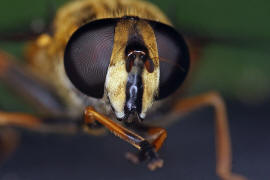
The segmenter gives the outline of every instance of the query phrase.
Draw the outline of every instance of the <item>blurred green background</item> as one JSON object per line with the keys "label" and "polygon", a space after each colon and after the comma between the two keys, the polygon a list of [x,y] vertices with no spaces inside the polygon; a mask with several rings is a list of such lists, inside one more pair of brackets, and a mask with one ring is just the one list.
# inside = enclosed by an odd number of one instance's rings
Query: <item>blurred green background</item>
{"label": "blurred green background", "polygon": [[[203,55],[198,66],[198,72],[193,75],[190,93],[195,94],[212,90],[218,90],[227,98],[237,99],[249,103],[262,103],[269,100],[270,94],[270,48],[269,44],[270,36],[270,25],[269,21],[270,13],[270,1],[262,0],[253,1],[237,0],[218,1],[212,0],[205,1],[189,0],[151,0],[159,7],[170,17],[178,29],[186,31],[190,31],[204,37],[213,37],[219,39],[231,39],[227,42],[218,41],[207,44],[203,49]],[[4,32],[12,30],[19,31],[25,30],[32,21],[44,20],[51,14],[53,7],[58,7],[67,0],[58,0],[54,1],[42,0],[27,0],[23,1],[19,0],[1,0],[0,5],[0,32]],[[12,109],[22,109],[29,110],[29,107],[23,105],[22,100],[12,94],[0,83],[0,107],[12,107]],[[24,43],[12,42],[0,42],[0,49],[3,49],[21,58],[23,50]]]}

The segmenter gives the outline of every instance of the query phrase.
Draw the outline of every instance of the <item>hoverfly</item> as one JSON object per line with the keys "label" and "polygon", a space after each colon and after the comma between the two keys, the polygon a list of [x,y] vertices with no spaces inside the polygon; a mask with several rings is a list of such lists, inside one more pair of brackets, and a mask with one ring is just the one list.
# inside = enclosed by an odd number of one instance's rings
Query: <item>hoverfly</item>
{"label": "hoverfly", "polygon": [[0,79],[36,104],[40,112],[39,117],[22,113],[14,113],[0,112],[0,123],[4,126],[11,125],[37,131],[48,132],[54,131],[75,133],[84,127],[85,133],[94,134],[102,132],[107,129],[120,138],[138,149],[138,153],[127,153],[126,158],[135,164],[147,160],[149,170],[154,170],[163,166],[163,161],[159,156],[158,152],[167,136],[166,129],[150,125],[152,120],[157,120],[156,114],[161,114],[157,121],[165,121],[172,117],[168,114],[172,113],[179,114],[189,112],[200,107],[210,105],[215,107],[217,131],[217,174],[222,179],[242,179],[242,177],[231,173],[231,151],[226,110],[223,100],[216,92],[206,93],[195,97],[179,98],[179,90],[191,69],[190,56],[193,52],[189,51],[186,39],[174,29],[169,19],[154,5],[144,1],[122,0],[84,0],[80,1],[72,1],[59,9],[53,22],[53,30],[42,34],[29,44],[26,51],[29,67],[21,67],[12,61],[12,57],[3,52],[0,53]]}

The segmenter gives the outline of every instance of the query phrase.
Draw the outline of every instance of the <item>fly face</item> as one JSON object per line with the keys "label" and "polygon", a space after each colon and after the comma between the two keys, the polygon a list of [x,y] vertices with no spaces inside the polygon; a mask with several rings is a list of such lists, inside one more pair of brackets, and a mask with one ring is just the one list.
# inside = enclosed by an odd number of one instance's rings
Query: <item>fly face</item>
{"label": "fly face", "polygon": [[[181,35],[168,25],[158,22],[132,16],[123,16],[129,13],[133,15],[138,14],[142,17],[153,19],[159,19],[163,22],[168,22],[162,13],[151,4],[139,1],[130,1],[124,0],[110,1],[104,0],[94,1],[90,0],[72,2],[60,11],[56,21],[52,41],[45,45],[51,48],[41,47],[39,42],[33,44],[34,49],[38,48],[33,58],[40,62],[48,63],[48,67],[55,65],[54,60],[59,60],[65,40],[74,27],[93,18],[108,17],[116,17],[118,18],[98,19],[90,22],[79,28],[72,36],[67,44],[64,55],[64,65],[66,73],[69,79],[77,89],[87,96],[98,99],[102,102],[108,102],[118,119],[123,119],[129,122],[134,121],[135,123],[124,123],[125,127],[115,122],[92,107],[86,107],[84,113],[84,121],[83,125],[87,125],[86,132],[95,134],[99,132],[99,125],[104,126],[114,134],[140,150],[136,153],[127,153],[126,158],[135,163],[147,160],[150,171],[163,166],[163,160],[159,158],[158,152],[167,136],[166,129],[136,122],[145,118],[148,111],[156,100],[161,100],[171,95],[182,83],[188,73],[189,65],[189,56],[187,46]],[[228,125],[224,103],[221,97],[215,91],[195,97],[185,98],[178,102],[176,98],[172,112],[177,113],[185,111],[189,112],[199,107],[212,105],[215,109],[216,114],[217,170],[217,174],[223,179],[245,179],[231,172],[231,152]],[[47,111],[63,115],[69,110],[63,105],[61,100],[51,95],[51,91],[25,71],[11,62],[9,57],[2,55],[1,60],[3,66],[0,78],[14,86],[16,90],[20,89],[23,95],[28,95],[34,99],[39,100],[39,104],[49,107]],[[78,131],[78,122],[71,127],[69,121],[47,121],[47,118],[40,118],[22,113],[12,113],[0,112],[0,126],[11,125],[36,130],[52,132],[65,132],[73,134]],[[62,97],[67,95],[74,94],[69,85],[65,83],[56,88],[63,91]],[[47,68],[45,76],[50,73],[51,68]],[[0,141],[7,138],[2,138],[0,133]]]}
{"label": "fly face", "polygon": [[150,109],[154,101],[165,98],[171,94],[181,85],[187,74],[189,67],[189,57],[187,47],[182,37],[171,27],[161,23],[133,17],[125,17],[121,18],[103,19],[93,21],[79,28],[72,36],[68,43],[65,51],[64,62],[66,72],[73,85],[83,93],[94,98],[108,98],[117,119],[129,119],[130,115],[134,115],[138,117],[133,119],[144,119],[148,110]]}

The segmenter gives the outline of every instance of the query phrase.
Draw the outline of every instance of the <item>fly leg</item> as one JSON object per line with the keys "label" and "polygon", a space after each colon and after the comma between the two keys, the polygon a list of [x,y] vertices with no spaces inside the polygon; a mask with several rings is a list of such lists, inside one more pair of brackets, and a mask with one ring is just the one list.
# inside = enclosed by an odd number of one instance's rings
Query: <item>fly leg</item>
{"label": "fly leg", "polygon": [[24,99],[28,104],[32,105],[33,109],[40,114],[54,116],[64,116],[68,112],[64,103],[61,99],[55,92],[55,90],[53,86],[47,82],[43,81],[35,75],[32,71],[22,64],[19,64],[14,57],[0,50],[0,81],[4,83],[9,89]]}
{"label": "fly leg", "polygon": [[1,112],[0,110],[0,126],[12,126],[24,128],[29,129],[35,130],[33,129],[38,129],[40,125],[42,122],[42,120],[34,116],[22,113],[15,113]]}
{"label": "fly leg", "polygon": [[2,163],[6,161],[8,157],[10,157],[12,154],[16,149],[19,143],[20,138],[20,134],[15,131],[14,129],[8,128],[1,128],[0,133],[0,163]]}
{"label": "fly leg", "polygon": [[161,146],[166,137],[166,132],[165,130],[157,129],[149,129],[149,134],[153,133],[151,134],[153,135],[146,138],[145,138],[122,126],[108,118],[97,112],[91,107],[87,107],[85,111],[85,123],[88,124],[92,124],[96,121],[103,125],[115,135],[134,146],[135,147],[140,150],[139,157],[139,159],[144,160],[148,158],[149,160],[148,168],[151,170],[162,167],[163,163],[163,162],[158,156],[157,151]]}
{"label": "fly leg", "polygon": [[153,170],[157,167],[162,167],[163,165],[163,160],[159,158],[158,154],[157,153],[158,151],[162,146],[167,136],[167,133],[165,129],[158,127],[152,127],[135,122],[130,124],[126,124],[128,127],[133,129],[144,134],[145,138],[150,144],[150,146],[146,149],[137,153],[127,152],[126,154],[126,158],[135,164],[137,164],[143,161],[150,159],[150,161],[148,164],[148,168]]}
{"label": "fly leg", "polygon": [[33,115],[28,114],[24,113],[6,112],[0,111],[0,127],[16,127],[38,132],[50,133],[65,134],[74,134],[79,131],[80,127],[75,121],[74,123],[74,119],[62,118],[58,117],[52,118],[40,118]]}
{"label": "fly leg", "polygon": [[1,163],[7,159],[15,150],[19,142],[19,133],[15,132],[17,130],[10,127],[14,127],[26,129],[33,131],[39,132],[50,133],[74,134],[79,130],[77,124],[73,123],[69,123],[63,122],[61,119],[60,123],[56,121],[53,121],[49,123],[45,122],[47,120],[40,118],[38,118],[34,116],[28,114],[22,113],[14,113],[4,112],[0,111],[0,163]]}
{"label": "fly leg", "polygon": [[208,106],[213,106],[215,111],[215,117],[216,139],[216,172],[219,177],[223,180],[244,180],[245,178],[239,175],[232,173],[232,158],[231,145],[227,115],[225,104],[223,100],[218,93],[214,92],[210,92],[205,94],[180,100],[174,107],[173,112],[189,112],[201,107]]}

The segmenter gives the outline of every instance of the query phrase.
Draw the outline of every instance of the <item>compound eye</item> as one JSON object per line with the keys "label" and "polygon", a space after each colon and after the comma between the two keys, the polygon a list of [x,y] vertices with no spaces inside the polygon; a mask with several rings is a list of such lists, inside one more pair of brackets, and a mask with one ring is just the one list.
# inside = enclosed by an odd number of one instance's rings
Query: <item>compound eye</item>
{"label": "compound eye", "polygon": [[97,98],[102,98],[104,91],[104,87],[107,71],[109,65],[113,47],[114,37],[114,31],[116,23],[115,19],[104,19],[102,20],[97,20],[89,23],[79,28],[71,37],[66,47],[64,55],[64,65],[66,73],[70,80],[76,88],[86,95]]}
{"label": "compound eye", "polygon": [[167,25],[158,22],[154,22],[150,21],[150,23],[154,31],[156,39],[158,51],[160,67],[160,75],[159,94],[157,99],[161,99],[165,98],[177,90],[183,82],[187,75],[189,68],[190,61],[189,60],[189,54],[187,46],[182,36],[175,30],[171,27]]}

